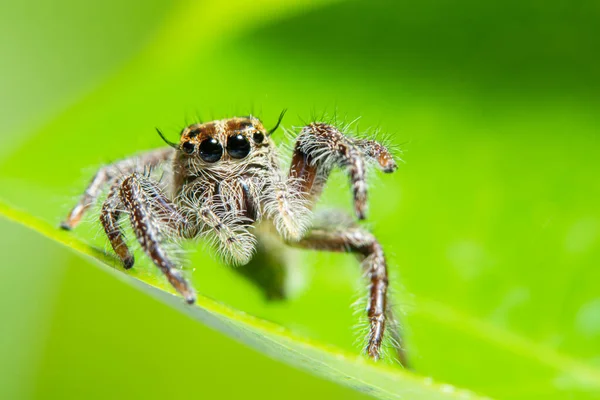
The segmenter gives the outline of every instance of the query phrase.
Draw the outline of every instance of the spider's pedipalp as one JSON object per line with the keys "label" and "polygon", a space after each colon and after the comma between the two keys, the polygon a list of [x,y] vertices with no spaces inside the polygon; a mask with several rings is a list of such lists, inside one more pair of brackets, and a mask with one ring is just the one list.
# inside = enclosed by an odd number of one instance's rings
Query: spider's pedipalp
{"label": "spider's pedipalp", "polygon": [[221,213],[218,216],[211,206],[203,206],[197,214],[207,228],[206,232],[213,237],[221,255],[228,263],[236,265],[243,265],[249,262],[252,257],[256,243],[256,238],[248,231],[248,225],[243,224],[244,218],[235,213]]}
{"label": "spider's pedipalp", "polygon": [[272,184],[268,193],[265,193],[265,211],[268,217],[272,219],[277,230],[286,240],[297,241],[301,239],[310,225],[311,217],[310,203],[302,192],[298,190],[302,183],[296,178],[291,177],[286,180],[277,176]]}
{"label": "spider's pedipalp", "polygon": [[[186,212],[194,222],[197,229],[188,237],[193,238],[199,234],[208,238],[215,247],[223,260],[227,263],[238,265],[242,265],[249,262],[254,252],[256,239],[250,231],[251,226],[257,217],[250,216],[250,212],[260,214],[259,205],[257,201],[255,184],[243,179],[224,179],[216,181],[205,172],[201,179],[189,185],[179,193],[175,200]],[[243,191],[246,186],[247,192]]]}

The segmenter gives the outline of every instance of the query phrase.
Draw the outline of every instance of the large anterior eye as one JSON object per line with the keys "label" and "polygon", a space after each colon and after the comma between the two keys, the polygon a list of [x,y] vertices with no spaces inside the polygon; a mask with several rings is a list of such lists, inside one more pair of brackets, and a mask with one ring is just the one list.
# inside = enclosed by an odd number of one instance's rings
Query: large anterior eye
{"label": "large anterior eye", "polygon": [[221,144],[216,139],[212,138],[204,139],[200,144],[199,149],[200,157],[205,161],[211,163],[218,161],[221,157],[223,152],[223,148]]}
{"label": "large anterior eye", "polygon": [[244,135],[240,134],[233,136],[229,137],[227,143],[227,150],[229,154],[232,158],[240,159],[246,157],[249,153],[251,148],[249,142]]}

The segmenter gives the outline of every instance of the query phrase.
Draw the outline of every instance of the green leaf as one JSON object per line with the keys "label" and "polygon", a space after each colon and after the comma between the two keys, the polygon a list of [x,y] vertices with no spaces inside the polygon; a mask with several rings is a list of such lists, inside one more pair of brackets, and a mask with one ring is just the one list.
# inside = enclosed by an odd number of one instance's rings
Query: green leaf
{"label": "green leaf", "polygon": [[188,306],[174,293],[172,288],[154,274],[147,274],[138,269],[124,270],[114,258],[76,239],[72,235],[29,215],[0,202],[0,215],[23,225],[92,260],[106,271],[111,273],[138,287],[191,317],[217,330],[258,350],[264,354],[365,393],[384,399],[480,399],[480,397],[467,391],[450,386],[434,383],[430,378],[420,377],[401,369],[379,365],[365,358],[349,354],[334,347],[306,339],[296,335],[283,327],[254,317],[204,296],[198,296],[196,305]]}

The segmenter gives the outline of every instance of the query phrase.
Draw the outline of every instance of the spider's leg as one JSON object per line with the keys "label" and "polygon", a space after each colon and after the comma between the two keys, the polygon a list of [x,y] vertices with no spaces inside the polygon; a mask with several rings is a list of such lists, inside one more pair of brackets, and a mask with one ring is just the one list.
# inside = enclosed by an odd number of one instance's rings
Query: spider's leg
{"label": "spider's leg", "polygon": [[102,206],[100,220],[106,234],[113,249],[122,262],[126,269],[133,267],[134,262],[134,258],[129,249],[125,240],[119,221],[122,212],[121,210],[123,206],[120,195],[120,190],[121,182],[117,181],[111,188],[105,201]]}
{"label": "spider's leg", "polygon": [[[180,270],[169,259],[164,248],[165,229],[172,229],[180,235],[187,229],[188,222],[186,217],[180,213],[176,205],[171,202],[162,194],[157,186],[148,179],[136,173],[134,173],[124,179],[120,187],[119,195],[124,208],[129,214],[131,224],[138,240],[146,254],[151,258],[155,265],[159,267],[173,287],[191,304],[195,302],[195,292],[182,275]],[[115,242],[117,246],[122,240],[122,236],[119,232],[120,238],[116,242],[110,241],[117,252],[119,247],[115,247]]]}
{"label": "spider's leg", "polygon": [[[334,227],[313,228],[300,242],[291,242],[290,245],[308,249],[338,252],[351,252],[357,255],[369,280],[369,294],[367,311],[369,322],[369,332],[365,351],[372,358],[376,360],[381,357],[381,350],[385,329],[388,322],[387,318],[391,313],[387,298],[388,286],[388,276],[386,259],[382,247],[376,238],[370,233],[356,226]],[[406,366],[406,355],[398,348],[400,361]]]}
{"label": "spider's leg", "polygon": [[313,202],[320,194],[333,167],[341,167],[347,169],[350,178],[353,195],[355,213],[359,219],[366,219],[367,203],[366,169],[368,161],[375,161],[383,172],[392,172],[396,169],[396,165],[389,151],[382,145],[375,141],[353,139],[345,135],[333,126],[321,123],[313,123],[303,128],[297,140],[290,169],[290,177],[297,178],[297,189]]}
{"label": "spider's leg", "polygon": [[94,204],[106,186],[112,184],[121,177],[132,173],[136,171],[141,171],[145,168],[153,167],[168,160],[173,153],[173,149],[168,148],[150,151],[131,158],[125,159],[109,165],[100,168],[89,184],[84,193],[65,219],[61,224],[61,229],[70,230],[76,227],[81,220],[86,211]]}

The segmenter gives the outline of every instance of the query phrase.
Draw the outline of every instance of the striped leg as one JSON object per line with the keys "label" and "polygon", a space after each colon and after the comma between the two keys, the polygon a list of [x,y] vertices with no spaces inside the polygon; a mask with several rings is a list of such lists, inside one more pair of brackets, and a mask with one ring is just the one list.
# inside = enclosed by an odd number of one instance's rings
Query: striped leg
{"label": "striped leg", "polygon": [[120,195],[120,190],[121,182],[117,182],[112,186],[106,199],[103,204],[100,216],[100,221],[103,227],[113,249],[122,262],[124,267],[128,269],[132,268],[134,264],[134,257],[130,251],[126,241],[119,222],[123,206]]}
{"label": "striped leg", "polygon": [[345,135],[333,126],[321,123],[313,123],[303,128],[297,140],[290,170],[290,177],[296,180],[300,192],[304,193],[306,197],[314,201],[320,194],[333,167],[341,167],[346,169],[349,175],[352,189],[355,213],[360,220],[365,219],[367,210],[367,196],[366,169],[368,161],[375,161],[383,172],[389,173],[395,171],[396,165],[389,151],[382,145],[375,141],[369,140],[356,140]]}
{"label": "striped leg", "polygon": [[[298,242],[291,242],[290,245],[308,249],[339,252],[351,252],[357,255],[369,280],[369,294],[367,311],[369,322],[369,332],[365,351],[371,358],[378,360],[381,356],[381,349],[388,318],[391,314],[387,299],[388,285],[388,277],[386,259],[381,245],[372,234],[358,227],[343,227],[320,228],[312,229],[307,236]],[[400,361],[403,365],[407,366],[407,358],[398,342],[398,352]],[[400,336],[395,327],[391,326],[391,332],[394,340],[399,341]]]}
{"label": "striped leg", "polygon": [[101,194],[104,188],[108,185],[113,185],[121,176],[125,176],[136,171],[142,171],[146,168],[150,168],[168,160],[173,153],[173,149],[169,148],[150,151],[131,158],[125,159],[109,165],[100,168],[88,186],[78,202],[70,212],[65,220],[61,224],[61,229],[70,230],[76,227],[81,220],[86,211],[93,205]]}
{"label": "striped leg", "polygon": [[101,216],[101,221],[113,248],[126,267],[130,268],[133,264],[133,258],[128,249],[118,222],[121,213],[118,209],[123,208],[129,215],[131,224],[138,240],[145,252],[161,270],[173,286],[185,299],[190,304],[195,302],[195,292],[183,277],[180,270],[169,260],[164,248],[165,237],[167,233],[164,229],[172,229],[180,232],[186,229],[188,223],[186,217],[179,212],[176,206],[163,195],[158,187],[146,178],[135,173],[123,179],[117,190],[116,185],[105,202]]}

